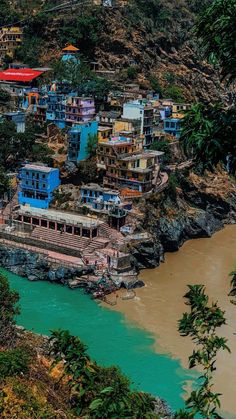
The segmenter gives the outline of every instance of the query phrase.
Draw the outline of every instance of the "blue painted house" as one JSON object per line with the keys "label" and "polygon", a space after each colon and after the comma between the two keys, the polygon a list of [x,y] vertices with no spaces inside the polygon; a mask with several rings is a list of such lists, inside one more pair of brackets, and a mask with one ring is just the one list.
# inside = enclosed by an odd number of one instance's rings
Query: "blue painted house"
{"label": "blue painted house", "polygon": [[90,207],[95,210],[105,211],[106,212],[110,210],[115,205],[121,204],[121,200],[119,196],[119,191],[101,187],[97,184],[89,184],[81,187],[80,191],[81,197],[81,204]]}
{"label": "blue painted house", "polygon": [[181,128],[181,119],[177,118],[166,118],[164,121],[164,132],[168,134],[172,135],[177,138],[180,138]]}
{"label": "blue painted house", "polygon": [[68,161],[75,162],[79,162],[87,159],[89,156],[87,149],[88,143],[90,136],[98,136],[98,121],[91,121],[86,123],[80,123],[73,126],[68,132]]}
{"label": "blue painted house", "polygon": [[57,169],[39,165],[35,164],[26,164],[20,171],[19,177],[20,181],[20,191],[18,194],[18,201],[20,205],[24,205],[37,208],[45,209],[49,208],[50,203],[53,198],[53,191],[60,185],[59,170]]}
{"label": "blue painted house", "polygon": [[65,117],[66,99],[66,95],[55,92],[49,92],[48,94],[47,103],[46,120],[51,122],[58,126],[58,127],[62,129],[66,127]]}

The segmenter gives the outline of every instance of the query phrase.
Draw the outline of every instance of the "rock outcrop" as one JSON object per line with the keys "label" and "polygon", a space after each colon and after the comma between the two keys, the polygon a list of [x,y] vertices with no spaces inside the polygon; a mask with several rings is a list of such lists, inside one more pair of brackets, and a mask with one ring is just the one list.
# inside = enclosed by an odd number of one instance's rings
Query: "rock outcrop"
{"label": "rock outcrop", "polygon": [[193,173],[188,176],[181,175],[179,180],[180,184],[177,192],[177,196],[171,201],[169,196],[155,203],[155,197],[147,200],[146,209],[146,213],[149,217],[144,217],[141,222],[143,228],[148,229],[152,236],[152,239],[132,244],[130,248],[133,258],[134,265],[140,269],[157,267],[164,259],[164,253],[176,251],[182,246],[184,242],[190,239],[211,237],[217,231],[223,228],[224,224],[236,223],[236,186],[233,180],[222,170],[215,173],[208,173],[204,178]]}

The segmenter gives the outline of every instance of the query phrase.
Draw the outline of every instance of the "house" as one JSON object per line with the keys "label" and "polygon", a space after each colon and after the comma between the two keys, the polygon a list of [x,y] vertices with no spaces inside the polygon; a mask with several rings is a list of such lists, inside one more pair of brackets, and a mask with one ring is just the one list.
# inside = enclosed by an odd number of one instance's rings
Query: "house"
{"label": "house", "polygon": [[53,192],[60,184],[59,174],[59,170],[45,166],[37,164],[26,164],[20,171],[19,177],[20,181],[20,191],[18,194],[18,201],[20,205],[45,209],[49,208],[50,203],[53,198]]}
{"label": "house", "polygon": [[101,111],[97,113],[96,119],[99,123],[100,126],[112,127],[114,123],[121,115],[122,114],[118,111]]}
{"label": "house", "polygon": [[66,95],[59,93],[51,91],[48,94],[47,101],[46,120],[52,122],[60,128],[62,129],[65,128],[66,124],[65,117],[66,119],[66,113],[65,115],[66,107]]}
{"label": "house", "polygon": [[136,135],[140,134],[141,130],[141,120],[135,119],[134,120],[121,118],[116,120],[115,120],[113,124],[113,134],[116,135],[120,133],[125,131],[127,132],[131,132],[135,135]]}
{"label": "house", "polygon": [[116,205],[118,205],[122,202],[119,196],[119,191],[106,188],[104,188],[96,184],[89,184],[87,185],[83,185],[80,190],[81,198],[81,204],[85,205],[95,210],[107,212]]}
{"label": "house", "polygon": [[186,111],[190,110],[191,106],[191,104],[185,103],[173,103],[172,110],[172,117],[175,118],[183,118]]}
{"label": "house", "polygon": [[18,27],[2,27],[0,30],[0,61],[3,61],[6,56],[13,58],[15,49],[22,43],[23,37],[23,32],[21,28],[17,26]]}
{"label": "house", "polygon": [[128,189],[139,192],[141,194],[151,191],[153,187],[153,181],[159,174],[160,169],[159,160],[163,153],[158,151],[143,150],[143,144],[142,139],[135,137],[113,137],[108,142],[100,143],[98,144],[97,153],[97,168],[106,170],[103,183],[105,187],[117,189]]}
{"label": "house", "polygon": [[21,112],[19,111],[17,112],[8,112],[3,114],[3,116],[6,120],[14,122],[14,125],[15,123],[17,133],[24,133],[25,131],[25,112]]}
{"label": "house", "polygon": [[103,142],[107,140],[111,137],[112,133],[112,127],[100,126],[98,128],[98,142]]}
{"label": "house", "polygon": [[164,119],[164,132],[167,134],[169,134],[177,138],[180,138],[181,128],[181,119],[177,118],[168,118]]}
{"label": "house", "polygon": [[71,96],[67,98],[67,99],[65,111],[65,118],[67,123],[73,124],[83,122],[87,122],[93,120],[95,116],[95,103],[93,98],[91,97],[81,97]]}
{"label": "house", "polygon": [[154,111],[153,107],[146,102],[142,100],[137,100],[130,102],[123,104],[123,113],[122,118],[132,120],[139,120],[141,123],[140,131],[140,135],[144,135],[144,146],[147,147],[151,145],[153,141],[153,127]]}
{"label": "house", "polygon": [[72,126],[68,132],[68,161],[75,162],[79,162],[85,160],[89,157],[89,152],[88,147],[89,139],[93,137],[97,137],[98,131],[98,125],[97,121],[91,121],[86,123],[80,123]]}

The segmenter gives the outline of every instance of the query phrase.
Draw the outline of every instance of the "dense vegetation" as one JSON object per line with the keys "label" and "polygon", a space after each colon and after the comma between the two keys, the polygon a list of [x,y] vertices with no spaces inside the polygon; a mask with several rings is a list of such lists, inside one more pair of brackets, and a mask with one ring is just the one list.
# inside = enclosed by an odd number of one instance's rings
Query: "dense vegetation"
{"label": "dense vegetation", "polygon": [[76,337],[72,336],[66,331],[53,331],[49,342],[44,340],[38,336],[17,331],[15,327],[15,315],[19,313],[19,295],[10,289],[7,279],[0,274],[0,416],[8,418],[23,418],[27,419],[33,417],[37,419],[48,418],[76,418],[80,417],[104,419],[109,418],[134,418],[139,419],[150,418],[159,418],[154,412],[154,398],[146,393],[131,390],[129,381],[120,371],[117,367],[101,367],[91,360],[87,352],[87,347]]}
{"label": "dense vegetation", "polygon": [[[226,108],[221,104],[217,104],[204,106],[203,104],[194,105],[183,121],[182,142],[185,151],[196,160],[198,164],[202,165],[203,170],[207,168],[212,170],[220,162],[227,163],[227,168],[230,173],[236,173],[236,108],[234,104]],[[195,31],[199,38],[204,56],[211,61],[219,66],[222,77],[226,80],[228,84],[235,82],[236,78],[235,66],[236,62],[236,0],[215,0],[200,16],[195,27]]]}

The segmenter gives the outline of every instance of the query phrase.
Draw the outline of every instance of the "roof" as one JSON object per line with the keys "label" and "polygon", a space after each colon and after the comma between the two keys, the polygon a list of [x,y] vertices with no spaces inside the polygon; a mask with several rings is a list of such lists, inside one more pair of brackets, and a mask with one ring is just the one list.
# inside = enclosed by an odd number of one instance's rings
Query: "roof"
{"label": "roof", "polygon": [[62,51],[67,52],[77,52],[80,50],[74,46],[70,44],[71,45],[69,45],[62,50]]}
{"label": "roof", "polygon": [[110,189],[109,188],[105,188],[97,184],[92,183],[90,184],[85,184],[80,187],[81,190],[90,190],[99,191],[104,193],[108,193],[119,196],[120,192],[119,191]]}
{"label": "roof", "polygon": [[37,164],[27,164],[21,169],[28,170],[32,170],[39,171],[45,173],[49,173],[55,170],[59,170],[57,169],[46,166]]}
{"label": "roof", "polygon": [[70,213],[54,210],[49,209],[49,210],[32,207],[21,206],[18,213],[22,215],[29,215],[35,217],[41,217],[49,220],[68,224],[76,226],[82,226],[86,228],[96,228],[104,222],[90,217],[82,216],[74,213]]}
{"label": "roof", "polygon": [[0,81],[25,82],[30,82],[42,75],[45,71],[34,70],[29,68],[13,69],[11,68],[0,72]]}
{"label": "roof", "polygon": [[135,154],[135,153],[129,156],[126,156],[122,158],[122,160],[127,161],[134,161],[138,159],[147,158],[151,158],[160,156],[164,155],[164,152],[152,150],[147,150],[140,153]]}

